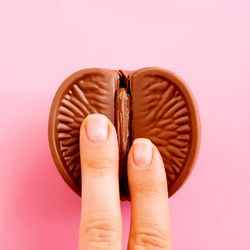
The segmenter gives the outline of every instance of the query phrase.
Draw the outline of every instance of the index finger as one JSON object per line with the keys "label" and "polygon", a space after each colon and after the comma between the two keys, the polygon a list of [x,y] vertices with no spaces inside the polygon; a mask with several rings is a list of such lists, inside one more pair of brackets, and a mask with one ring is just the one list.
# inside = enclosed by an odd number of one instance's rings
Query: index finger
{"label": "index finger", "polygon": [[79,249],[90,250],[95,249],[107,249],[114,250],[121,249],[122,242],[121,229],[121,216],[119,191],[118,168],[118,152],[117,137],[115,129],[113,125],[104,115],[97,114],[87,116],[81,126],[80,135],[80,151],[82,175],[82,205],[80,229],[79,244],[80,244]]}

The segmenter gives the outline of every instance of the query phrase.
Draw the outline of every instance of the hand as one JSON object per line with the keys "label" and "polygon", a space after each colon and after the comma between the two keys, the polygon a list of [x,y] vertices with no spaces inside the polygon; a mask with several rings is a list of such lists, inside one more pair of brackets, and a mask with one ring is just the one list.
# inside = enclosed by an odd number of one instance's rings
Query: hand
{"label": "hand", "polygon": [[[99,249],[116,250],[122,249],[122,223],[120,205],[118,171],[118,147],[116,130],[112,123],[103,115],[97,114],[90,115],[83,121],[80,131],[80,150],[82,173],[82,206],[79,239],[79,250],[95,250]],[[169,226],[167,184],[165,170],[161,156],[155,145],[154,145],[147,139],[142,138],[134,140],[128,156],[128,177],[131,199],[131,223],[128,246],[129,250],[160,249],[171,250]]]}

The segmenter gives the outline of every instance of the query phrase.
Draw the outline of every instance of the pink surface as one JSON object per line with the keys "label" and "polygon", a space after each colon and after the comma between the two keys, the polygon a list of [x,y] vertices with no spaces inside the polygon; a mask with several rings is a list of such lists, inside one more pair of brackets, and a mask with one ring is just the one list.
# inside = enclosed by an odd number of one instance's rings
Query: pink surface
{"label": "pink surface", "polygon": [[[0,1],[0,54],[1,88],[0,111],[1,119],[0,128],[0,156],[1,162],[0,185],[0,250],[31,250],[58,249],[62,250],[77,249],[77,244],[80,209],[80,198],[67,187],[55,168],[49,150],[47,135],[47,122],[50,105],[55,92],[63,79],[76,70],[87,67],[104,67],[118,69],[135,69],[147,66],[159,66],[172,70],[184,78],[193,91],[200,109],[202,128],[202,139],[200,155],[191,177],[182,189],[170,200],[172,235],[175,250],[201,250],[212,249],[243,250],[250,249],[249,236],[250,212],[250,155],[249,151],[250,131],[250,64],[249,1],[223,0],[190,1],[186,0],[126,1],[105,0],[65,1],[48,0],[40,1],[22,0]],[[122,203],[124,221],[124,247],[129,229],[129,203]]]}

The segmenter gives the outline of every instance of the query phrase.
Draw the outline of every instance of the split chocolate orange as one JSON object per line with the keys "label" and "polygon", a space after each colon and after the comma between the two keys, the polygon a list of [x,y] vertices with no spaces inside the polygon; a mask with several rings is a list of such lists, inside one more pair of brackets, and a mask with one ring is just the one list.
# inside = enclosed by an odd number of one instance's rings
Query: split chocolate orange
{"label": "split chocolate orange", "polygon": [[190,174],[196,159],[199,147],[200,135],[200,127],[198,110],[190,90],[181,78],[169,71],[159,68],[145,68],[135,71],[111,70],[105,69],[91,68],[81,70],[68,77],[59,88],[55,96],[51,107],[49,121],[49,139],[51,152],[56,165],[63,178],[76,193],[81,194],[81,174],[79,144],[79,134],[81,123],[87,115],[95,113],[106,115],[113,123],[117,130],[119,149],[119,178],[121,199],[129,199],[129,191],[127,177],[127,157],[130,146],[135,138],[149,138],[158,148],[162,156],[167,176],[169,196],[173,195],[180,187]]}

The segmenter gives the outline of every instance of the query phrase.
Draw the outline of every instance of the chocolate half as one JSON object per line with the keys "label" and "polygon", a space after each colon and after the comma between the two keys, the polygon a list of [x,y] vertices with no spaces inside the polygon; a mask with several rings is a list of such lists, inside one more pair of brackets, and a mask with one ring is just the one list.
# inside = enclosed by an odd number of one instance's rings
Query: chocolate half
{"label": "chocolate half", "polygon": [[169,196],[173,195],[185,181],[190,173],[195,161],[198,152],[200,137],[200,128],[198,111],[191,92],[183,80],[173,73],[160,68],[146,68],[135,71],[118,71],[92,68],[79,71],[73,74],[62,83],[57,92],[52,103],[49,120],[49,139],[52,155],[56,165],[63,178],[76,193],[81,194],[81,173],[79,147],[79,132],[81,123],[87,115],[94,113],[105,114],[113,123],[117,130],[119,149],[119,178],[121,199],[129,199],[129,190],[127,176],[127,155],[133,140],[140,137],[149,138],[158,148],[162,156],[167,175]]}

